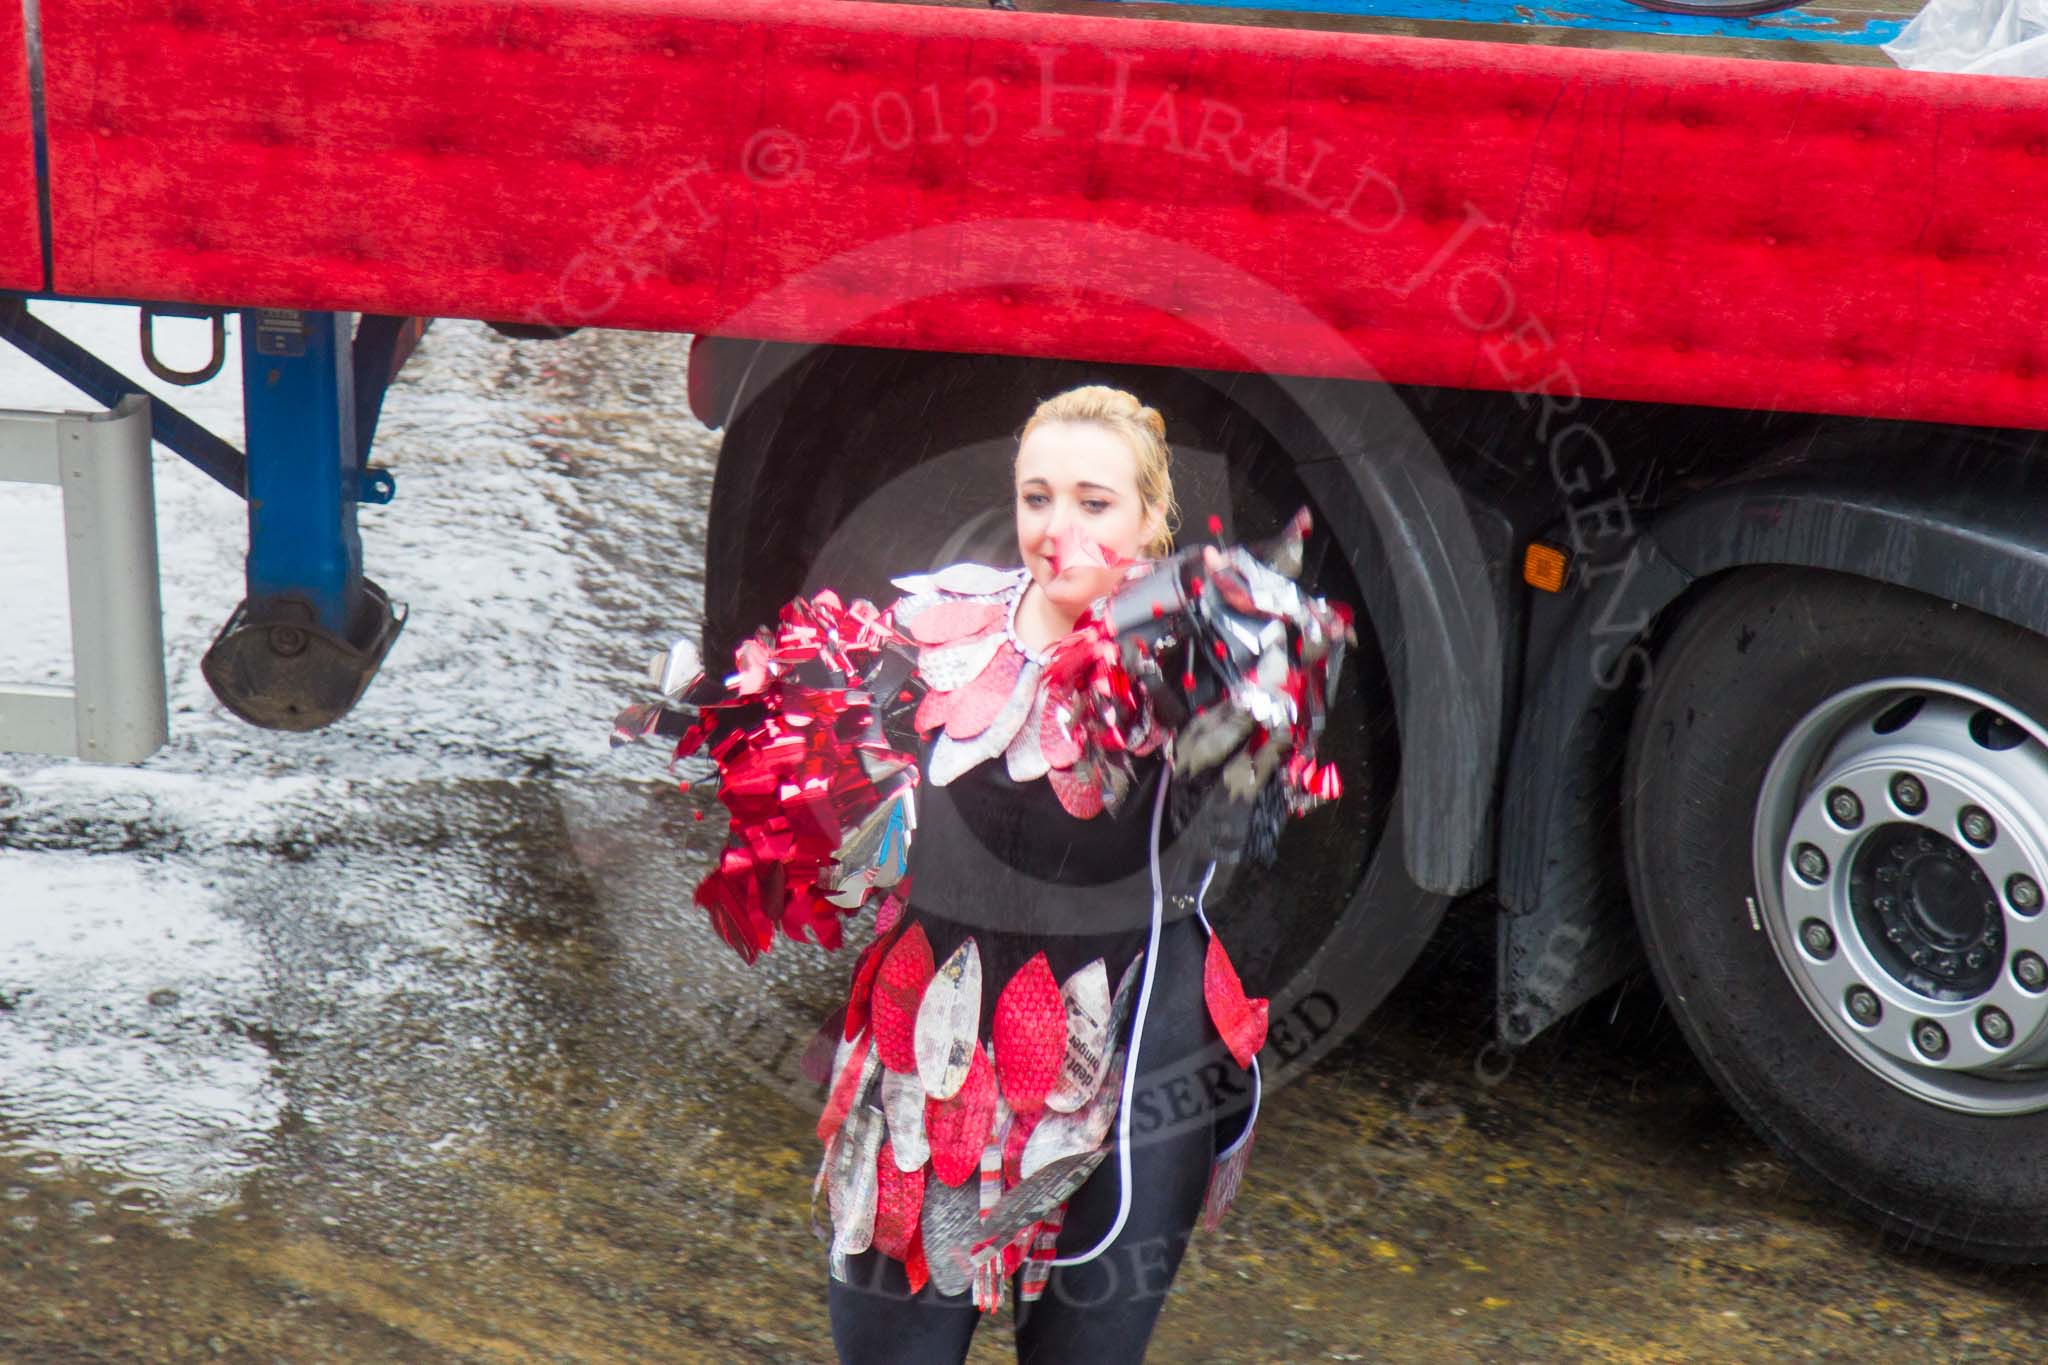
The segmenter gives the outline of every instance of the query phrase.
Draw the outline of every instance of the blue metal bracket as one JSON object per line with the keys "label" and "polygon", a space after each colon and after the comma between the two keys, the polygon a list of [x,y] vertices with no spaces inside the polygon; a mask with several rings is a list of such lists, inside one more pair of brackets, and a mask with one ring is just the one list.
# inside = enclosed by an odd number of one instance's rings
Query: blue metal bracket
{"label": "blue metal bracket", "polygon": [[[241,330],[249,547],[246,563],[247,595],[207,652],[201,666],[217,697],[244,720],[274,729],[309,730],[329,724],[353,708],[404,624],[405,612],[364,576],[355,506],[366,497],[387,501],[393,488],[389,473],[364,467],[370,437],[406,319],[386,318],[350,337],[348,314],[276,309],[244,310]],[[359,373],[372,393],[358,391]]]}
{"label": "blue metal bracket", "polygon": [[241,329],[249,528],[247,587],[251,607],[273,598],[298,595],[311,604],[318,626],[345,637],[362,578],[361,546],[355,513],[360,476],[354,384],[345,314],[261,309],[244,311]]}

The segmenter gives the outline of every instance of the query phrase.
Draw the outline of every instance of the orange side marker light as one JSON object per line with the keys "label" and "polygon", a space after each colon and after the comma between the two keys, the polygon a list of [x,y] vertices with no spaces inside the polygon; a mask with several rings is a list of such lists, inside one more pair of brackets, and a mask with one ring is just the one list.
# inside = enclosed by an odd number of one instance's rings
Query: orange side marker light
{"label": "orange side marker light", "polygon": [[1526,583],[1541,590],[1554,593],[1561,590],[1566,580],[1569,562],[1566,552],[1558,547],[1541,542],[1531,542],[1524,551],[1523,576]]}

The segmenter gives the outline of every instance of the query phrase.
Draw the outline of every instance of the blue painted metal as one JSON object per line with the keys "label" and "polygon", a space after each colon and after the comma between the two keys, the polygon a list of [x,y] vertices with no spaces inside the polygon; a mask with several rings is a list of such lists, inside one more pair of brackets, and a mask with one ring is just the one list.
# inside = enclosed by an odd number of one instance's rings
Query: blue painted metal
{"label": "blue painted metal", "polygon": [[[140,386],[27,311],[25,295],[0,294],[0,339],[12,344],[103,406],[113,408],[126,394],[146,392]],[[151,397],[152,437],[194,465],[239,497],[244,495],[245,461],[241,452],[161,398]]]}
{"label": "blue painted metal", "polygon": [[362,593],[361,545],[356,518],[360,476],[353,371],[347,314],[285,310],[244,310],[241,327],[249,521],[249,550],[246,563],[248,607],[253,614],[274,599],[295,597],[311,605],[317,624],[339,637],[349,638],[352,615]]}
{"label": "blue painted metal", "polygon": [[1217,7],[1389,17],[1418,20],[1529,25],[1707,37],[1737,38],[1869,46],[1890,42],[1903,29],[1905,19],[1861,16],[1851,17],[1796,9],[1738,19],[1650,12],[1621,0],[1564,0],[1550,4],[1516,3],[1512,0],[1179,0],[1184,3]]}

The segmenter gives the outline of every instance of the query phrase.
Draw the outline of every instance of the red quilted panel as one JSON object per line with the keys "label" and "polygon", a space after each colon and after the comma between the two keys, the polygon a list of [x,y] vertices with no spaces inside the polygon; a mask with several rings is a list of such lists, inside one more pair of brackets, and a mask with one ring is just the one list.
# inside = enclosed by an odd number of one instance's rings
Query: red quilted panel
{"label": "red quilted panel", "polygon": [[2048,427],[2048,346],[2028,323],[2048,302],[2048,84],[1867,68],[837,0],[410,0],[44,0],[59,289],[75,294],[451,315],[1385,378],[1401,381]]}
{"label": "red quilted panel", "polygon": [[0,289],[42,290],[44,284],[38,216],[25,24],[22,5],[0,5]]}

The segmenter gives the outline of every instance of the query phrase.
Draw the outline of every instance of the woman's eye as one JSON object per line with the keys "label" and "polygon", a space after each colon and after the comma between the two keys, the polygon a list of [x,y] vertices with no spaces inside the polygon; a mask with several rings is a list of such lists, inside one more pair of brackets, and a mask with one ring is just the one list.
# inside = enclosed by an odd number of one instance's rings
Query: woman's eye
{"label": "woman's eye", "polygon": [[1098,514],[1108,509],[1109,505],[1106,501],[1098,500],[1091,500],[1082,504],[1092,512]]}
{"label": "woman's eye", "polygon": [[1027,506],[1032,507],[1038,507],[1046,500],[1045,495],[1032,493],[1024,495],[1024,501]]}

